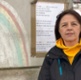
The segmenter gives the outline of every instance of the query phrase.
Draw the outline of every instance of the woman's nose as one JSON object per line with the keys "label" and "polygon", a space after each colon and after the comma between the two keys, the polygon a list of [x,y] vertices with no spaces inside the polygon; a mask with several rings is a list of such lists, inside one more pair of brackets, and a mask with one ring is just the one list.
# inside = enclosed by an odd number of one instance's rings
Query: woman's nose
{"label": "woman's nose", "polygon": [[67,28],[70,29],[72,29],[72,25],[70,23]]}
{"label": "woman's nose", "polygon": [[68,25],[67,30],[71,31],[72,30],[72,26],[70,25]]}

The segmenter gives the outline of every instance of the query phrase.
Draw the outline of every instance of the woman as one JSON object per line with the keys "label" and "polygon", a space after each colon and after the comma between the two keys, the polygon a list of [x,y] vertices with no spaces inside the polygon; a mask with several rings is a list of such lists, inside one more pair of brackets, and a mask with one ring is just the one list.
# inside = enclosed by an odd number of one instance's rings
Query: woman
{"label": "woman", "polygon": [[56,44],[47,54],[45,58],[39,74],[38,80],[80,80],[81,78],[81,18],[80,16],[76,11],[72,10],[66,10],[64,11],[58,15],[55,26],[55,32],[56,40]]}

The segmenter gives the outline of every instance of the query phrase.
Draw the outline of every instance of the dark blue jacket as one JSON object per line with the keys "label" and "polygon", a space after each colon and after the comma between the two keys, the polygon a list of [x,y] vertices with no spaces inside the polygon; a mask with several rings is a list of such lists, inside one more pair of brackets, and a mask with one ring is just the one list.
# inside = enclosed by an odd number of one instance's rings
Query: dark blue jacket
{"label": "dark blue jacket", "polygon": [[75,57],[73,62],[72,65],[70,64],[68,59],[66,55],[64,54],[63,50],[55,46],[47,53],[42,66],[38,77],[38,80],[81,80],[81,51],[79,51]]}

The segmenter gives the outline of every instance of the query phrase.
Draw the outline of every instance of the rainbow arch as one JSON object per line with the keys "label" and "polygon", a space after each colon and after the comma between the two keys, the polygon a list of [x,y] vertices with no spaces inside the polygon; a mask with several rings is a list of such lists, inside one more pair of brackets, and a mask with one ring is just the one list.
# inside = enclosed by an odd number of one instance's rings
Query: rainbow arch
{"label": "rainbow arch", "polygon": [[6,67],[10,67],[8,66],[12,67],[10,66],[15,67],[28,66],[28,56],[26,44],[27,44],[25,37],[26,35],[27,37],[25,28],[24,26],[16,11],[15,11],[13,7],[6,2],[4,1],[0,1],[0,27],[1,27],[0,29],[1,33],[0,31],[1,35],[0,33],[1,44],[0,46],[2,46],[0,53],[1,52],[2,59],[0,63],[1,64],[0,66],[4,67],[6,63]]}

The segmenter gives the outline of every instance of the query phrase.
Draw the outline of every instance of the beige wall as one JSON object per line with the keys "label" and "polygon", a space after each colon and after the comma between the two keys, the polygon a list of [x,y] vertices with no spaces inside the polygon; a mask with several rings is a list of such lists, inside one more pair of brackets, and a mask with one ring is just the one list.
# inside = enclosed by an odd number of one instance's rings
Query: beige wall
{"label": "beige wall", "polygon": [[28,54],[29,62],[29,66],[37,66],[42,64],[43,58],[41,58],[31,57],[30,44],[31,46],[31,2],[34,0],[3,0],[9,3],[11,6],[12,4],[12,7],[16,10],[22,21],[24,25],[26,30],[27,30],[27,46]]}

